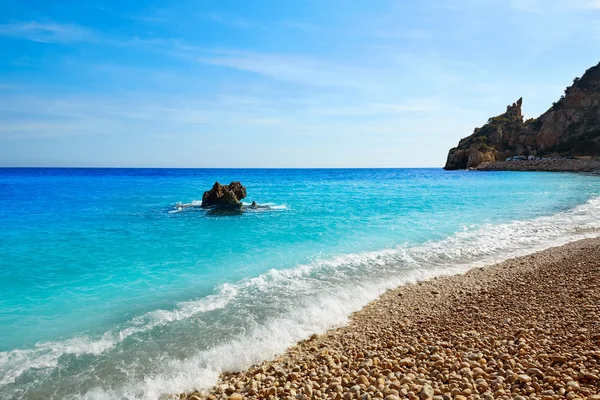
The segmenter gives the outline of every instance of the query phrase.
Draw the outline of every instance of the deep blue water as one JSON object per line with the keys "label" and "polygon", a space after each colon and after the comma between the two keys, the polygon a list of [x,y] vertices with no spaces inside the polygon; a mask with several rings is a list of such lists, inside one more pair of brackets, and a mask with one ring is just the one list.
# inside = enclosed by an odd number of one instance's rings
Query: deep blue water
{"label": "deep blue water", "polygon": [[[446,172],[438,169],[278,170],[245,169],[0,169],[0,398],[151,398],[210,385],[222,369],[242,368],[272,356],[297,341],[346,321],[346,317],[388,288],[432,276],[454,272],[600,232],[600,181],[596,177],[572,174],[497,172]],[[226,183],[238,179],[248,188],[247,200],[270,206],[265,209],[222,217],[193,206],[216,180]]]}

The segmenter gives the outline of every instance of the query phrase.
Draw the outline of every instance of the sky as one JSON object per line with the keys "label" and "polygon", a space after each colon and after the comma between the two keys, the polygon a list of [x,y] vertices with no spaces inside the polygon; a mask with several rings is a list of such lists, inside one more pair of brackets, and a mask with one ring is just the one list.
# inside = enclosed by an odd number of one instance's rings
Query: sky
{"label": "sky", "polygon": [[289,0],[230,0],[126,1],[96,0],[26,1],[2,0],[0,8],[0,166],[237,167],[442,167],[449,149],[492,116],[502,113],[508,104],[523,96],[525,117],[535,117],[547,110],[574,78],[600,61],[600,0]]}

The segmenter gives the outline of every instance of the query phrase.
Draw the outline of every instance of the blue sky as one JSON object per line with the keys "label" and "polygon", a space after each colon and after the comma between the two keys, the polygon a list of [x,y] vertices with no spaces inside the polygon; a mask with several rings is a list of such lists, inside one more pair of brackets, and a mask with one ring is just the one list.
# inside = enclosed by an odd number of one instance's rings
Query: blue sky
{"label": "blue sky", "polygon": [[406,167],[443,166],[448,148],[522,95],[527,118],[544,112],[571,81],[600,60],[600,0],[504,0],[342,1],[338,0],[284,1],[136,1],[1,1],[0,10],[0,166],[305,167]]}

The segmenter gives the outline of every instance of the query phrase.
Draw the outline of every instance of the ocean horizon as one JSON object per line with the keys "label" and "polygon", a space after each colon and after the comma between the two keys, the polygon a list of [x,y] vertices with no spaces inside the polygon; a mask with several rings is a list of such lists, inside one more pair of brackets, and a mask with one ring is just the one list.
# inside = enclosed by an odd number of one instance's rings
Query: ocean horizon
{"label": "ocean horizon", "polygon": [[[584,174],[529,172],[448,172],[435,168],[251,168],[122,168],[0,167],[0,397],[4,399],[135,399],[156,398],[212,386],[221,371],[240,370],[273,357],[297,342],[347,322],[349,315],[391,288],[434,277],[464,272],[470,269],[583,238],[599,236],[600,184],[598,177]],[[199,207],[203,192],[217,182],[241,181],[249,191],[244,203],[256,202],[265,207],[233,215],[220,215]]]}

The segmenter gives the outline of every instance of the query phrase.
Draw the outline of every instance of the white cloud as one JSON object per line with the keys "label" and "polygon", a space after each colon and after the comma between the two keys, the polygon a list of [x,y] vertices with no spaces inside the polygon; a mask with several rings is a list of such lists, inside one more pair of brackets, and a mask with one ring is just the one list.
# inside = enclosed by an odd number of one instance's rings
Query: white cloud
{"label": "white cloud", "polygon": [[546,4],[541,2],[540,0],[510,0],[509,4],[510,8],[516,11],[528,12],[533,13],[542,13]]}
{"label": "white cloud", "polygon": [[373,33],[373,37],[383,39],[405,39],[420,40],[431,39],[435,36],[432,31],[423,29],[401,30],[391,29],[375,29]]}
{"label": "white cloud", "polygon": [[597,9],[600,10],[600,0],[588,0],[584,2],[584,7],[587,8]]}
{"label": "white cloud", "polygon": [[430,112],[439,110],[440,108],[439,102],[434,99],[427,100],[411,100],[400,103],[378,103],[372,104],[372,106],[379,109],[392,111],[395,112]]}
{"label": "white cloud", "polygon": [[390,84],[386,79],[390,74],[388,70],[375,68],[361,68],[339,62],[333,62],[307,56],[298,55],[276,54],[234,51],[222,51],[216,56],[197,58],[201,63],[216,65],[258,74],[280,81],[293,82],[311,86],[352,88],[365,90],[383,88]]}
{"label": "white cloud", "polygon": [[316,33],[322,30],[322,28],[310,23],[291,20],[284,20],[279,24],[284,28],[294,29],[308,33]]}
{"label": "white cloud", "polygon": [[550,9],[566,11],[574,11],[584,9],[600,9],[600,0],[549,0],[545,1],[539,0],[510,0],[509,4],[511,9],[518,11],[538,13],[542,13]]}
{"label": "white cloud", "polygon": [[38,122],[19,121],[15,122],[3,123],[0,127],[0,138],[29,138],[33,137],[38,138],[52,138],[79,135],[84,131],[83,126],[79,126],[72,124],[66,124],[47,122]]}
{"label": "white cloud", "polygon": [[92,42],[97,40],[96,34],[92,31],[86,28],[76,25],[52,23],[28,22],[18,22],[15,23],[0,25],[0,35],[18,37],[28,40],[46,43],[86,42]]}
{"label": "white cloud", "polygon": [[309,107],[310,113],[316,115],[322,115],[330,117],[363,118],[394,118],[401,114],[406,118],[406,114],[415,113],[433,113],[443,108],[440,100],[432,98],[433,99],[409,99],[403,102],[391,103],[386,103],[370,102],[366,99],[360,99],[359,104],[351,105],[326,105],[323,101],[317,102]]}
{"label": "white cloud", "polygon": [[206,16],[208,19],[226,26],[234,28],[249,28],[255,26],[260,26],[254,22],[247,19],[236,17],[226,17],[220,14],[213,13]]}
{"label": "white cloud", "polygon": [[175,136],[179,133],[194,132],[200,134],[216,127],[233,126],[246,128],[250,126],[270,126],[278,124],[289,114],[276,110],[263,99],[250,97],[246,95],[218,95],[201,100],[193,96],[181,96],[169,95],[153,96],[146,93],[132,93],[104,96],[40,94],[18,95],[0,95],[0,117],[5,121],[0,128],[0,138],[53,137],[79,135],[96,135],[100,134],[143,130],[144,134],[151,135],[158,130],[171,130]]}

